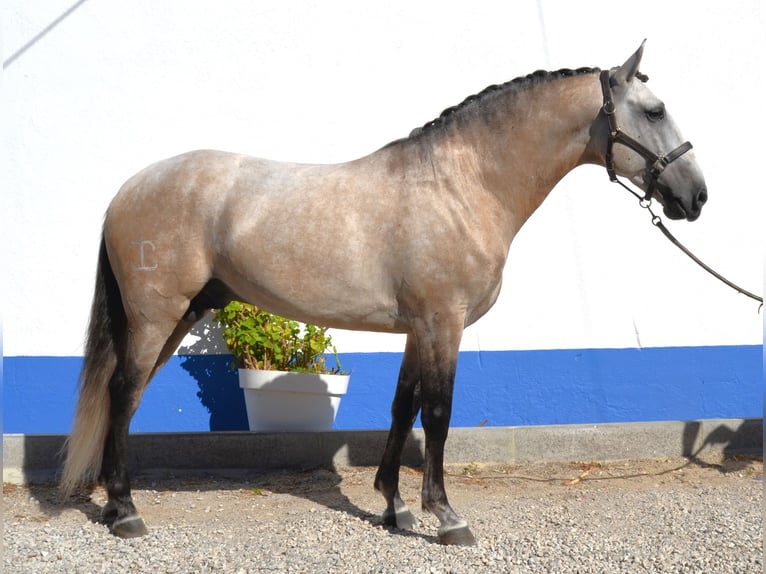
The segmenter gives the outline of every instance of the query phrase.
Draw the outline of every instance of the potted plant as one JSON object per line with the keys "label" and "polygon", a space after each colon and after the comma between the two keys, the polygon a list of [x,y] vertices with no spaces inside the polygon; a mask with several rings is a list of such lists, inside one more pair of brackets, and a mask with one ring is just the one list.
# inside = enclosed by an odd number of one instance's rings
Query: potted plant
{"label": "potted plant", "polygon": [[[346,393],[349,377],[342,369],[334,346],[326,328],[308,324],[302,326],[298,322],[274,315],[255,306],[234,300],[216,313],[215,318],[222,327],[223,338],[233,355],[239,371],[239,383],[244,392],[250,430],[269,431],[314,431],[331,429],[342,397]],[[327,365],[327,352],[333,353],[335,366]]]}

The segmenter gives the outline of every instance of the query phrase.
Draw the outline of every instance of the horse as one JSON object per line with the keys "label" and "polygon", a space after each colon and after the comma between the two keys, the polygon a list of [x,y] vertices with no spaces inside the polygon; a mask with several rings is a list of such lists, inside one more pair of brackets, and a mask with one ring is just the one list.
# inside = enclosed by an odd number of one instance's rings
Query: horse
{"label": "horse", "polygon": [[[330,327],[406,334],[405,348],[391,410],[391,427],[373,485],[386,501],[381,523],[399,529],[411,529],[416,520],[398,492],[402,448],[419,411],[425,435],[422,508],[439,518],[438,539],[443,544],[472,545],[477,542],[467,522],[450,506],[444,484],[443,458],[450,422],[458,349],[463,331],[493,307],[501,288],[502,273],[512,239],[557,183],[579,164],[606,166],[611,178],[626,178],[643,192],[643,201],[658,200],[668,218],[695,221],[708,197],[702,172],[662,101],[653,95],[639,69],[644,43],[621,66],[538,72],[487,88],[409,134],[360,159],[333,165],[281,163],[223,151],[195,151],[154,163],[129,179],[112,200],[105,215],[75,418],[68,442],[61,484],[64,494],[97,480],[105,485],[108,496],[101,518],[116,537],[136,537],[148,531],[132,499],[127,460],[129,425],[147,385],[198,320],[234,299],[250,302],[279,315]],[[321,251],[303,235],[304,228],[321,223],[325,238]]]}

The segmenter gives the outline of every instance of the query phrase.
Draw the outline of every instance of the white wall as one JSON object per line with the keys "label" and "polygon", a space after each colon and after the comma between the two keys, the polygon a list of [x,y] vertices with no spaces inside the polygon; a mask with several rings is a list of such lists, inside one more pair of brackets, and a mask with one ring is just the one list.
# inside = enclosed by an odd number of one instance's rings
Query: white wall
{"label": "white wall", "polygon": [[[441,110],[486,87],[541,68],[619,65],[647,37],[643,69],[694,147],[709,185],[710,200],[699,222],[668,225],[704,259],[751,290],[761,291],[763,196],[761,178],[765,43],[763,1],[677,2],[646,0],[639,5],[599,1],[427,2],[392,0],[385,2],[276,2],[177,0],[120,2],[115,0],[6,0],[2,6],[4,76],[3,80],[2,207],[0,226],[3,268],[1,292],[5,355],[80,355],[88,315],[102,215],[121,182],[151,161],[196,148],[217,148],[273,158],[309,162],[336,162],[364,155],[437,116]],[[506,270],[504,290],[495,308],[465,335],[464,349],[501,349],[759,344],[763,335],[756,305],[710,278],[663,239],[629,195],[609,182],[604,170],[586,166],[569,175],[515,240]],[[401,350],[401,337],[338,332],[334,339],[342,352]]]}

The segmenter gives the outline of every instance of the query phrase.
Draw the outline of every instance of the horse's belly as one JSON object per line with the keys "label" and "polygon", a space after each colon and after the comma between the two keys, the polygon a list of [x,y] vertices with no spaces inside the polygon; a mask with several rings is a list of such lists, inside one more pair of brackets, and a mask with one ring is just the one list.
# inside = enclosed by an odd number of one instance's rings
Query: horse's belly
{"label": "horse's belly", "polygon": [[378,273],[365,273],[361,270],[340,270],[334,273],[327,269],[313,272],[304,265],[272,266],[256,259],[250,269],[217,269],[215,273],[242,300],[261,306],[270,312],[308,323],[337,328],[389,332],[402,332],[407,331],[400,317],[396,296],[387,280]]}

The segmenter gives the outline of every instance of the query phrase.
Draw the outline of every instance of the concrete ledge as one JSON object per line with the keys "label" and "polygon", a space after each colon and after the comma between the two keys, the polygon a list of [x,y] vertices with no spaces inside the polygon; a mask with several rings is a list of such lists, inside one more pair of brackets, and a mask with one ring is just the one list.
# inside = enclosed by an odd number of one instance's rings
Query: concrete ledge
{"label": "concrete ledge", "polygon": [[[692,457],[709,450],[731,453],[761,454],[763,449],[763,419],[706,419],[708,420],[609,424],[512,427],[451,428],[444,459],[449,463],[485,462],[514,463],[533,461],[600,461],[643,458]],[[312,433],[251,433],[247,432],[171,433],[133,434],[130,438],[130,467],[133,473],[151,472],[257,470],[327,466],[373,466],[378,464],[387,438],[387,431],[335,431]],[[3,481],[18,483],[47,481],[55,478],[60,469],[64,435],[9,435],[3,435]],[[408,442],[403,459],[404,464],[414,466],[422,465],[424,437],[422,429],[415,429]]]}

